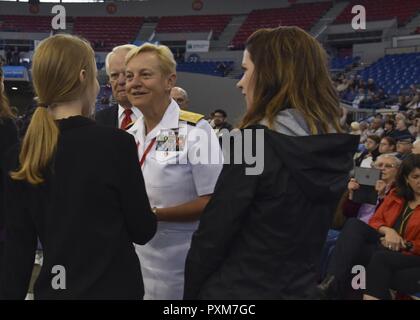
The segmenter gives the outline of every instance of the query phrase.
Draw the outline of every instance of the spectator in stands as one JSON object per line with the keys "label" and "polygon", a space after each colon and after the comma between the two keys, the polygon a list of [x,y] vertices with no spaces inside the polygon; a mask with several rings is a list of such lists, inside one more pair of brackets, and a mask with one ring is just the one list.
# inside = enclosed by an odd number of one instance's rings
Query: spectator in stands
{"label": "spectator in stands", "polygon": [[413,143],[412,152],[414,154],[420,154],[420,141],[419,139],[417,140]]}
{"label": "spectator in stands", "polygon": [[112,93],[118,105],[115,105],[100,111],[96,115],[96,120],[98,124],[115,127],[125,130],[129,129],[134,122],[140,117],[141,113],[137,108],[132,106],[127,97],[126,90],[125,61],[126,54],[132,49],[137,47],[136,46],[127,44],[128,45],[117,46],[107,55],[105,65],[107,74],[109,78],[109,82],[112,88]]}
{"label": "spectator in stands", "polygon": [[396,129],[393,135],[393,136],[396,140],[400,140],[402,138],[406,139],[407,137],[411,137],[411,134],[409,130],[408,131],[408,126],[409,124],[407,120],[398,120],[396,123]]}
{"label": "spectator in stands", "polygon": [[413,137],[417,137],[417,130],[419,118],[414,118],[414,114],[412,117],[413,118],[410,123],[410,127],[409,125],[408,130]]}
{"label": "spectator in stands", "polygon": [[360,128],[361,134],[360,139],[360,143],[365,143],[367,139],[368,135],[368,131],[369,125],[366,121],[362,121],[361,123],[360,121]]}
{"label": "spectator in stands", "polygon": [[180,87],[173,87],[170,94],[172,99],[174,99],[182,110],[188,110],[189,108],[189,99],[187,91]]}
{"label": "spectator in stands", "polygon": [[400,136],[397,140],[397,151],[398,155],[397,156],[402,160],[404,160],[410,153],[411,155],[413,145],[412,144],[414,140],[414,138],[410,135],[408,136]]}
{"label": "spectator in stands", "polygon": [[405,98],[410,98],[414,96],[416,93],[416,91],[417,89],[415,84],[411,84],[409,87],[402,90],[401,89],[400,95],[407,97]]}
{"label": "spectator in stands", "polygon": [[367,203],[358,203],[353,201],[354,190],[355,191],[362,188],[356,179],[352,178],[348,184],[348,193],[349,191],[348,199],[343,204],[343,214],[348,218],[355,217],[364,222],[367,223],[373,214],[375,209],[394,186],[395,181],[401,161],[395,155],[389,154],[381,154],[373,164],[373,167],[381,170],[381,179],[376,182],[375,189],[377,191],[378,195],[377,203],[375,205]]}
{"label": "spectator in stands", "polygon": [[412,100],[407,104],[407,109],[410,109],[415,110],[420,109],[420,95],[418,92],[417,94],[413,96]]}
{"label": "spectator in stands", "polygon": [[359,167],[370,168],[372,163],[372,162],[376,161],[376,159],[379,155],[379,147],[380,139],[378,136],[374,135],[369,135],[365,143],[365,151],[363,151],[359,157],[355,159],[355,165]]}
{"label": "spectator in stands", "polygon": [[360,78],[359,81],[358,85],[358,89],[363,89],[365,92],[367,89],[367,85],[364,79],[362,78]]}
{"label": "spectator in stands", "polygon": [[383,126],[382,124],[382,120],[377,118],[374,118],[371,123],[369,132],[367,133],[370,135],[376,135],[381,138],[383,136],[384,132]]}
{"label": "spectator in stands", "polygon": [[340,81],[337,86],[337,90],[340,94],[340,95],[347,90],[348,90],[349,86],[349,80],[345,79],[341,81]]}
{"label": "spectator in stands", "polygon": [[[16,147],[7,159],[8,176],[5,185],[5,222],[6,235],[3,270],[0,283],[0,299],[25,299],[33,267],[37,238],[41,241],[45,259],[35,286],[34,297],[40,299],[141,299],[144,293],[140,264],[132,243],[144,244],[152,238],[156,230],[156,216],[152,213],[145,189],[134,139],[126,132],[97,125],[89,118],[93,112],[99,88],[94,52],[89,43],[77,37],[66,34],[59,34],[46,38],[38,44],[33,57],[32,78],[38,106],[32,118],[21,147]],[[59,289],[50,283],[57,265],[65,267],[66,286]]]}
{"label": "spectator in stands", "polygon": [[215,132],[219,139],[222,136],[223,132],[222,130],[225,129],[229,131],[232,130],[232,125],[227,122],[227,114],[224,110],[220,109],[216,109],[213,113],[211,124]]}
{"label": "spectator in stands", "polygon": [[358,94],[357,95],[354,99],[352,105],[354,108],[358,108],[361,107],[361,103],[366,99],[366,94],[364,89],[363,88],[359,88],[358,90]]}
{"label": "spectator in stands", "polygon": [[351,130],[350,134],[357,135],[361,135],[360,124],[357,122],[352,122],[350,128],[351,126]]}
{"label": "spectator in stands", "polygon": [[374,79],[370,78],[369,77],[366,88],[373,93],[376,91],[376,85],[374,81]]}
{"label": "spectator in stands", "polygon": [[396,140],[389,136],[386,136],[382,138],[379,145],[379,152],[381,155],[384,154],[396,154]]}
{"label": "spectator in stands", "polygon": [[345,91],[343,92],[341,96],[343,99],[344,100],[349,102],[353,102],[357,95],[356,90],[350,87]]}
{"label": "spectator in stands", "polygon": [[373,103],[376,103],[374,104],[381,102],[385,102],[378,107],[385,107],[385,103],[389,98],[389,96],[387,95],[383,89],[379,89],[376,93],[374,93],[373,99]]}
{"label": "spectator in stands", "polygon": [[396,105],[398,108],[398,110],[402,111],[406,111],[407,109],[406,107],[408,102],[406,101],[406,97],[404,95],[400,95],[399,97],[398,95],[398,101]]}
{"label": "spectator in stands", "polygon": [[420,138],[420,119],[418,119],[417,124],[416,131],[416,135],[413,137],[417,140],[419,140]]}
{"label": "spectator in stands", "polygon": [[[330,223],[348,178],[348,173],[352,166],[352,155],[356,150],[359,137],[347,134],[331,134],[341,132],[339,98],[329,76],[326,53],[318,41],[300,28],[287,26],[270,29],[261,29],[252,34],[247,42],[242,63],[244,75],[237,85],[244,95],[247,111],[239,127],[251,135],[264,134],[264,141],[256,144],[264,152],[265,164],[259,175],[246,175],[247,164],[225,164],[214,194],[201,218],[199,228],[194,234],[186,264],[184,299],[266,299],[305,298],[317,280],[317,266]],[[300,58],[296,59],[297,51]]]}
{"label": "spectator in stands", "polygon": [[397,188],[389,193],[385,198],[370,220],[368,225],[356,219],[351,219],[347,221],[339,237],[328,267],[328,275],[318,288],[329,298],[336,299],[344,298],[351,282],[350,278],[352,267],[357,264],[366,266],[366,280],[367,288],[364,299],[391,299],[390,288],[410,295],[420,291],[420,274],[418,270],[420,262],[420,155],[412,155],[403,161],[396,182]]}
{"label": "spectator in stands", "polygon": [[4,177],[7,173],[3,167],[4,157],[6,153],[10,147],[17,143],[18,139],[18,135],[16,126],[14,122],[14,115],[9,105],[4,88],[4,79],[3,70],[0,65],[0,275],[2,274],[3,256],[3,252],[4,232],[3,228],[4,222],[3,215],[4,185]]}

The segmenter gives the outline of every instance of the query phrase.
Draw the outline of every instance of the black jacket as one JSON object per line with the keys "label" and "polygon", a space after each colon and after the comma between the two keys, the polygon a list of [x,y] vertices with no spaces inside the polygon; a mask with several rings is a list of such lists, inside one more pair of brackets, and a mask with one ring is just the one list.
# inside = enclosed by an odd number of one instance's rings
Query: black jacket
{"label": "black jacket", "polygon": [[[6,229],[4,274],[2,274],[0,291],[5,299],[23,299],[26,294],[34,261],[34,255],[38,236],[43,247],[44,259],[42,268],[34,289],[35,299],[142,299],[144,292],[140,264],[132,243],[145,244],[154,236],[156,229],[156,217],[151,211],[139,163],[135,141],[133,137],[121,130],[96,125],[94,121],[78,116],[58,121],[60,129],[60,136],[55,157],[51,167],[51,173],[46,173],[46,182],[38,186],[32,186],[25,182],[8,180],[6,186],[6,204],[5,225]],[[51,270],[57,265],[66,268],[66,290],[54,290],[51,285],[54,275]],[[17,167],[17,149],[12,162],[11,167]]]}
{"label": "black jacket", "polygon": [[346,134],[334,134],[299,137],[286,136],[261,126],[253,126],[252,129],[264,129],[264,169],[261,175],[245,175],[246,165],[234,164],[225,164],[216,185],[214,194],[201,217],[199,228],[193,236],[190,250],[186,258],[184,299],[272,299],[305,298],[317,279],[317,271],[322,249],[338,202],[347,184],[349,173],[353,165],[352,157],[357,148],[359,137]]}
{"label": "black jacket", "polygon": [[18,134],[16,126],[13,120],[9,118],[0,118],[0,242],[3,241],[3,233],[2,229],[3,225],[3,211],[4,189],[4,181],[3,177],[6,173],[4,169],[4,157],[9,148],[16,144],[18,140]]}
{"label": "black jacket", "polygon": [[110,107],[102,110],[96,113],[95,118],[96,122],[101,125],[113,127],[117,128],[118,126],[118,105],[114,105]]}

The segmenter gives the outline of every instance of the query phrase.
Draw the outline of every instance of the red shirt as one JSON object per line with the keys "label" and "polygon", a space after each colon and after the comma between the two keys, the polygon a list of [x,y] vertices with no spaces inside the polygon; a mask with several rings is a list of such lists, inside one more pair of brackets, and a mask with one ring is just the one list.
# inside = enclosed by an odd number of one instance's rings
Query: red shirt
{"label": "red shirt", "polygon": [[[370,219],[369,224],[373,228],[378,230],[382,226],[393,228],[399,216],[404,208],[405,200],[401,197],[397,196],[395,189],[384,198],[383,202]],[[404,233],[402,236],[404,240],[412,242],[413,248],[408,254],[420,255],[420,205],[414,209],[412,216],[408,220]]]}

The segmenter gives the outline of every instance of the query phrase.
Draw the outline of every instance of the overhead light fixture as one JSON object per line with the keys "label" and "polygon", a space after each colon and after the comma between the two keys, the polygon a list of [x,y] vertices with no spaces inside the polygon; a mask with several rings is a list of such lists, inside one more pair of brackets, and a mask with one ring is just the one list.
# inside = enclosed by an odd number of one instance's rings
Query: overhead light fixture
{"label": "overhead light fixture", "polygon": [[11,87],[12,90],[18,90],[18,88],[16,87]]}

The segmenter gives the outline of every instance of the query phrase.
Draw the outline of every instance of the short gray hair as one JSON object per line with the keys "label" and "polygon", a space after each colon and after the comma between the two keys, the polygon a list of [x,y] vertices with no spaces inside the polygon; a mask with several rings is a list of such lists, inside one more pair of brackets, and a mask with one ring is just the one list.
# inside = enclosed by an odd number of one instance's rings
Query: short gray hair
{"label": "short gray hair", "polygon": [[127,52],[127,53],[131,50],[138,47],[136,45],[128,44],[124,44],[126,45],[122,45],[114,47],[111,52],[108,53],[105,60],[105,66],[107,75],[109,75],[109,63],[111,56],[119,51],[124,50],[128,51]]}
{"label": "short gray hair", "polygon": [[184,96],[187,101],[188,99],[188,94],[186,90],[180,87],[173,87],[172,90],[177,90]]}
{"label": "short gray hair", "polygon": [[400,159],[394,154],[391,153],[387,154],[382,154],[377,157],[376,161],[381,158],[388,158],[394,160],[395,164],[399,167],[400,166],[402,162],[401,159]]}

